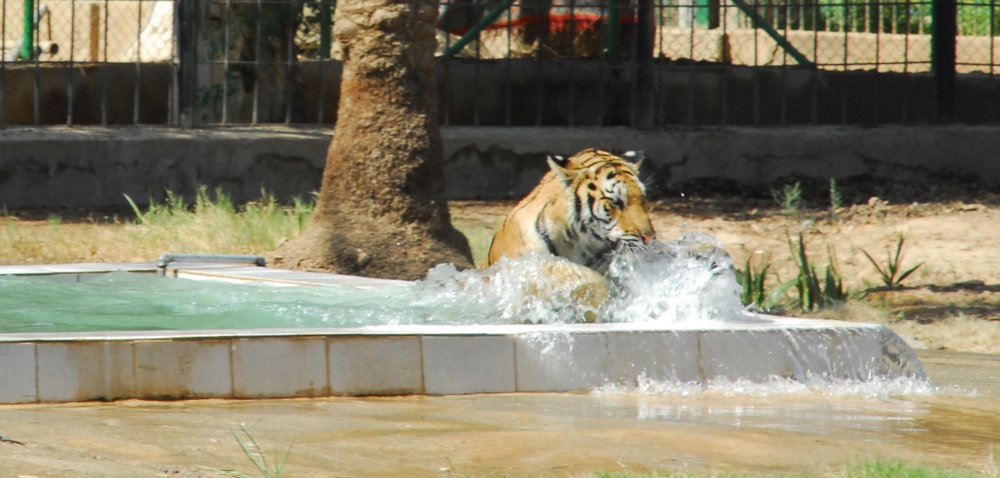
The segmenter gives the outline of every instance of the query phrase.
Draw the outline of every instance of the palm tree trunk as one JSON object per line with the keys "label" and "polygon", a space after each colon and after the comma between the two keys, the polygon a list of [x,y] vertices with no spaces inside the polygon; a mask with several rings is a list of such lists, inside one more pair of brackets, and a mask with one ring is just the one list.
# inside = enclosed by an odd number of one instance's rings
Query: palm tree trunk
{"label": "palm tree trunk", "polygon": [[333,271],[377,277],[413,279],[423,277],[431,266],[450,261],[462,268],[471,267],[471,253],[466,239],[451,224],[447,205],[444,199],[444,163],[440,132],[437,122],[437,92],[434,71],[435,36],[433,23],[437,14],[438,0],[343,0],[338,3],[334,20],[334,35],[341,44],[344,63],[337,125],[328,152],[316,213],[303,236],[283,244],[272,257],[283,267]]}

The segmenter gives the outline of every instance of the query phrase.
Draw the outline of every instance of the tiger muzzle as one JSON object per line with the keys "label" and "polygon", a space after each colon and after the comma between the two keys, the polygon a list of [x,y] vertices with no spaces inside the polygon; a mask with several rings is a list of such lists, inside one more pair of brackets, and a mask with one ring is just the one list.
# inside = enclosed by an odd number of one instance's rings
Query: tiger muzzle
{"label": "tiger muzzle", "polygon": [[626,217],[622,218],[629,224],[634,225],[634,228],[630,228],[629,235],[639,238],[643,244],[648,244],[655,239],[655,231],[647,214],[643,209],[639,208],[626,212]]}

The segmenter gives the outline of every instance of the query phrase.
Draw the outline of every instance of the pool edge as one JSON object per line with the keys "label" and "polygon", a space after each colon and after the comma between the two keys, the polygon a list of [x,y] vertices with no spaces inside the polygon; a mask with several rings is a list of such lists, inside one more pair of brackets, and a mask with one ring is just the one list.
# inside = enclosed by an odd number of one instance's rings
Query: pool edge
{"label": "pool edge", "polygon": [[[866,380],[911,376],[922,380],[923,370],[913,351],[887,327],[872,324],[793,318],[774,318],[768,321],[694,327],[641,324],[576,324],[445,326],[378,326],[347,329],[284,329],[0,334],[0,403],[49,403],[123,399],[272,398],[383,395],[585,391],[611,384],[634,386],[643,380],[699,383],[715,379],[764,381],[776,377],[793,379]],[[288,279],[297,272],[256,268],[230,268],[224,273],[215,265],[208,275],[245,280]],[[338,276],[335,281],[372,284],[370,279]],[[176,266],[177,271],[206,271]],[[95,266],[86,270],[66,273],[93,273]]]}

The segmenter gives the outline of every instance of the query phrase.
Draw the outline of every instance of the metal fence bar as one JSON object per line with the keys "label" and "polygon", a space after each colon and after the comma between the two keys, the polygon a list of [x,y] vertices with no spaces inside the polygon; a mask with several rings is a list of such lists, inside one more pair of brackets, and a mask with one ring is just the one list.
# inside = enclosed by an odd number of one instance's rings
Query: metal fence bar
{"label": "metal fence bar", "polygon": [[[511,126],[513,118],[513,97],[512,74],[512,62],[509,54],[504,60],[505,70],[505,99],[504,126]],[[506,47],[508,52],[511,52],[512,42],[512,34],[513,30],[512,23],[512,12],[508,8],[505,13],[507,24],[505,27],[506,35]]]}
{"label": "metal fence bar", "polygon": [[102,33],[103,43],[103,64],[101,70],[101,120],[100,124],[103,126],[108,126],[108,67],[109,21],[110,13],[109,0],[104,0],[104,12]]}
{"label": "metal fence bar", "polygon": [[[67,125],[72,126],[73,124],[74,90],[73,69],[73,62],[74,58],[73,53],[75,45],[75,30],[72,30],[70,38],[70,53],[68,63],[68,67],[66,70],[66,83],[67,97],[66,116],[65,120]],[[76,12],[76,1],[71,2],[71,23],[75,24]]]}
{"label": "metal fence bar", "polygon": [[[783,48],[781,60],[781,79],[779,115],[778,122],[779,126],[788,124],[788,63],[789,51]],[[791,24],[788,3],[783,6],[778,6],[780,12],[784,17],[784,21],[782,22],[783,30],[781,37],[787,44],[787,40],[789,33],[789,25]],[[796,48],[795,52],[808,64],[812,64],[800,53]],[[800,66],[803,63],[799,62]]]}
{"label": "metal fence bar", "polygon": [[34,20],[37,10],[37,4],[32,0],[24,0],[23,24],[22,39],[20,57],[26,60],[34,58],[34,41],[35,37]]}
{"label": "metal fence bar", "polygon": [[[7,105],[8,97],[7,90],[8,62],[7,57],[8,53],[7,48],[5,43],[0,43],[4,48],[3,53],[0,57],[0,127],[7,127]],[[5,42],[7,37],[7,18],[5,14],[0,21],[0,41]],[[3,12],[7,12],[7,0],[2,0]]]}
{"label": "metal fence bar", "polygon": [[653,99],[654,89],[653,48],[655,40],[655,31],[653,0],[638,0],[635,56],[636,62],[633,103],[634,112],[633,127],[640,129],[651,129],[653,125]]}
{"label": "metal fence bar", "polygon": [[301,10],[301,6],[298,0],[291,0],[290,8],[286,15],[286,37],[285,82],[285,116],[284,123],[289,126],[292,122],[293,112],[293,95],[294,91],[292,87],[295,83],[294,79],[295,75],[294,63],[295,57],[295,44],[294,11]]}
{"label": "metal fence bar", "polygon": [[[950,0],[953,22],[941,17],[941,0],[618,0],[619,10],[605,0],[557,0],[550,9],[544,0],[500,0],[510,4],[464,48],[454,47],[460,35],[440,30],[442,64],[441,117],[445,125],[601,125],[649,127],[668,125],[757,125],[906,123],[945,120],[982,123],[998,121],[997,0]],[[329,0],[210,0],[200,8],[197,0],[174,0],[162,16],[164,0],[90,0],[81,8],[77,0],[32,0],[30,41],[25,41],[23,1],[1,0],[4,61],[0,62],[0,126],[163,123],[186,126],[309,122],[319,124],[332,118],[331,102],[315,101],[332,78],[323,59],[331,56]],[[167,19],[174,15],[173,29],[160,38],[152,27],[154,15]],[[950,23],[955,26],[944,41],[939,29]],[[490,7],[483,7],[473,15],[471,28]],[[152,54],[159,42],[169,42],[161,53]],[[170,71],[170,81],[161,81],[163,68]],[[527,30],[543,33],[527,39]],[[30,57],[21,56],[29,42]],[[443,9],[460,3],[444,1]],[[59,43],[60,53],[47,50]]]}
{"label": "metal fence bar", "polygon": [[[757,126],[761,124],[760,116],[761,104],[761,97],[759,73],[759,69],[754,67],[752,75],[752,85],[753,91],[752,96],[753,120],[752,125]],[[759,63],[760,53],[759,29],[753,29],[753,62],[752,66],[756,67],[760,66]],[[759,0],[754,0],[753,7],[755,11],[759,6]]]}
{"label": "metal fence bar", "polygon": [[35,22],[34,18],[38,16],[39,8],[39,4],[30,0],[26,0],[25,5],[25,22],[22,47],[22,59],[31,61],[33,68],[33,89],[32,106],[33,124],[37,127],[40,123],[40,84],[41,80],[40,75],[40,55],[36,55],[34,47],[37,31],[34,27]]}
{"label": "metal fence bar", "polygon": [[474,40],[478,40],[480,33],[488,26],[494,22],[513,5],[515,0],[504,0],[487,13],[480,21],[446,49],[444,57],[448,58],[453,56],[464,48],[468,44]]}
{"label": "metal fence bar", "polygon": [[253,66],[254,68],[254,75],[252,109],[252,117],[251,124],[256,125],[260,123],[260,84],[261,72],[259,60],[261,57],[263,37],[262,32],[262,20],[264,16],[263,0],[257,0],[256,4],[257,8],[255,27],[255,50]]}
{"label": "metal fence bar", "polygon": [[[995,76],[996,68],[993,62],[996,57],[996,41],[990,41],[989,53],[990,57],[990,62],[988,76],[990,85],[989,89],[991,98],[995,95],[995,86],[996,80]],[[990,0],[989,22],[990,22],[989,30],[991,39],[998,35],[998,25],[996,13],[997,7],[997,0]],[[988,101],[989,117],[990,121],[997,121],[996,106],[996,101]]]}
{"label": "metal fence bar", "polygon": [[142,0],[136,0],[138,3],[136,23],[136,31],[137,29],[136,41],[135,70],[134,69],[135,79],[133,86],[133,124],[137,126],[140,122],[140,106],[141,100],[140,91],[142,76],[141,69],[142,35],[141,36],[143,15],[142,14]]}
{"label": "metal fence bar", "polygon": [[481,43],[477,38],[474,49],[474,57],[476,60],[473,66],[473,118],[472,122],[473,126],[481,126],[481,101],[482,87],[481,83],[482,79],[481,72],[481,68],[482,64],[481,59]]}
{"label": "metal fence bar", "polygon": [[177,103],[176,117],[181,127],[191,128],[196,125],[196,115],[197,55],[198,0],[177,0],[176,7],[178,11],[176,15],[179,34],[177,36],[177,50],[179,57],[176,79]]}
{"label": "metal fence bar", "polygon": [[955,43],[957,34],[956,0],[933,0],[933,15],[935,19],[933,26],[931,58],[932,69],[937,85],[937,120],[941,122],[951,122],[955,120],[955,91],[956,69],[956,47]]}
{"label": "metal fence bar", "polygon": [[[724,126],[730,124],[730,119],[729,82],[731,75],[732,52],[728,34],[730,16],[728,12],[720,16],[720,26],[722,30],[722,71],[722,91],[720,105],[720,125]],[[724,8],[729,9],[730,7],[723,2]]]}
{"label": "metal fence bar", "polygon": [[[787,41],[786,37],[778,33],[767,19],[757,13],[755,8],[752,7],[743,0],[729,0],[738,8],[744,12],[750,19],[756,27],[762,30],[770,36],[786,53],[790,55],[801,65],[811,65],[811,62],[795,48],[792,44]],[[847,5],[845,1],[845,10]]]}
{"label": "metal fence bar", "polygon": [[[0,54],[0,128],[6,127],[7,123],[6,113],[7,95],[7,49],[5,43],[7,36],[7,18],[5,13],[0,20],[0,44],[3,48],[2,54]],[[7,0],[0,0],[0,7],[2,7],[4,13],[7,11]]]}
{"label": "metal fence bar", "polygon": [[[695,66],[694,62],[689,62],[687,70],[687,75],[689,79],[688,84],[686,89],[688,102],[687,109],[688,118],[687,119],[687,124],[692,127],[695,123],[694,113],[695,111]],[[689,38],[690,45],[689,50],[689,57],[694,59],[696,41],[694,25],[694,9],[689,7],[682,12],[678,12],[678,16],[685,15],[688,19],[689,25],[692,25]]]}
{"label": "metal fence bar", "polygon": [[223,73],[221,107],[221,124],[225,125],[229,124],[231,120],[229,117],[230,105],[229,106],[230,87],[229,74],[231,66],[231,50],[230,46],[232,37],[231,26],[232,4],[232,0],[225,0],[224,4],[223,23],[223,40],[224,44],[223,53]]}

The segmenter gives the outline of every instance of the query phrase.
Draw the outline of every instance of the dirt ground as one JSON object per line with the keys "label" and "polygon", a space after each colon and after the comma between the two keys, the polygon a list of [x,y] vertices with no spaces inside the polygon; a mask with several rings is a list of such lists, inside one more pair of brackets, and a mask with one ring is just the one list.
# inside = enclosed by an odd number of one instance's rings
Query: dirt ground
{"label": "dirt ground", "polygon": [[[861,476],[844,472],[848,464],[871,460],[957,470],[997,477],[994,449],[1000,428],[1000,355],[923,350],[918,353],[937,392],[900,392],[889,396],[843,393],[766,392],[638,393],[619,392],[490,394],[451,396],[355,397],[271,400],[122,401],[106,403],[0,405],[0,431],[9,441],[0,441],[0,476],[25,478],[244,477],[470,477],[593,478],[604,472],[671,472],[683,476],[801,476],[830,477]],[[268,464],[259,472],[240,448],[252,438]],[[275,472],[288,452],[286,469]],[[906,476],[939,476],[913,471]]]}
{"label": "dirt ground", "polygon": [[[839,193],[841,208],[830,209],[830,183],[799,179],[765,188],[749,188],[733,183],[706,181],[673,186],[658,193],[650,205],[658,240],[672,240],[692,230],[714,236],[733,257],[736,268],[745,268],[748,258],[755,269],[768,264],[768,290],[798,274],[790,245],[802,234],[809,259],[821,276],[831,262],[844,281],[844,286],[855,298],[843,306],[810,312],[780,306],[774,313],[885,323],[920,348],[1000,353],[1000,251],[1000,190],[954,180],[906,185],[863,177],[839,182],[834,189]],[[451,207],[457,223],[488,236],[515,202],[453,202]],[[867,252],[884,269],[901,236],[904,240],[899,261],[901,271],[922,264],[895,288],[886,287],[877,269],[863,252]],[[802,202],[794,209],[784,207],[784,189],[799,182]]]}

